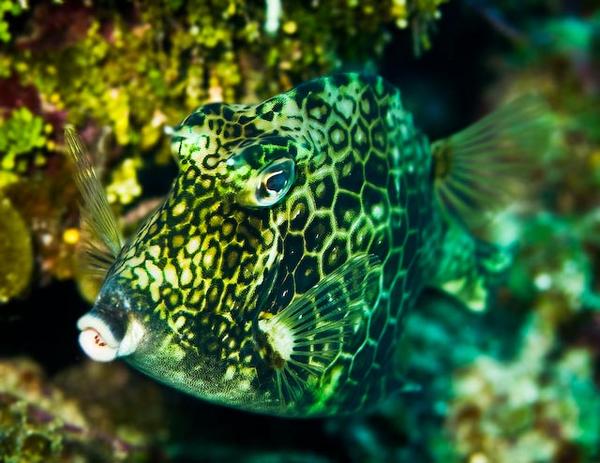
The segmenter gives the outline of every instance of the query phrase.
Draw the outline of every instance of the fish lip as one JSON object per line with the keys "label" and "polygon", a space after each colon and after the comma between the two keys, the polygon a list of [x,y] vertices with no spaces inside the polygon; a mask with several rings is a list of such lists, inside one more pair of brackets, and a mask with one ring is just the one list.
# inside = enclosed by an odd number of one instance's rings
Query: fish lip
{"label": "fish lip", "polygon": [[77,322],[77,328],[83,333],[85,330],[90,329],[94,330],[101,336],[108,346],[114,349],[118,349],[120,343],[114,335],[110,327],[103,318],[90,312],[82,316]]}
{"label": "fish lip", "polygon": [[[116,338],[110,326],[103,318],[100,314],[95,314],[93,311],[86,314],[79,319],[77,323],[77,327],[81,332],[79,338],[81,347],[87,355],[101,361],[108,361],[113,360],[118,357],[123,357],[133,354],[138,348],[146,333],[145,329],[141,323],[134,319],[130,320],[127,326],[125,333],[120,341]],[[90,355],[94,353],[88,348],[89,344],[85,341],[88,335],[87,330],[92,330],[101,336],[103,340],[110,349],[111,355],[107,355],[100,360],[97,355]]]}
{"label": "fish lip", "polygon": [[[102,362],[109,362],[115,359],[118,355],[120,344],[116,339],[109,326],[100,316],[89,312],[78,320],[77,326],[80,331],[78,340],[81,348],[88,357],[95,361]],[[103,343],[99,349],[98,335]]]}

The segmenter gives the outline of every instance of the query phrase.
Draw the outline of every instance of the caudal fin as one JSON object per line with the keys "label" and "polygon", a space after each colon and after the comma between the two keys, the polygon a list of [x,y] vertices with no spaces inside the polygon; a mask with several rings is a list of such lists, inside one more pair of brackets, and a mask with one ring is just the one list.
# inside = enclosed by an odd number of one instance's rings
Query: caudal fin
{"label": "caudal fin", "polygon": [[531,176],[541,156],[548,149],[551,130],[547,105],[543,99],[536,95],[527,95],[518,98],[456,134],[433,143],[432,148],[434,160],[434,190],[439,205],[448,217],[459,221],[471,232],[490,219],[494,213],[527,194],[532,184]]}
{"label": "caudal fin", "polygon": [[495,245],[476,238],[496,216],[498,212],[527,195],[535,182],[532,176],[549,144],[551,128],[547,106],[542,98],[534,95],[528,95],[517,99],[465,129],[432,145],[434,190],[437,203],[447,223],[437,275],[433,284],[461,301],[473,310],[481,310],[487,305],[488,289],[510,264],[512,253],[509,248]]}

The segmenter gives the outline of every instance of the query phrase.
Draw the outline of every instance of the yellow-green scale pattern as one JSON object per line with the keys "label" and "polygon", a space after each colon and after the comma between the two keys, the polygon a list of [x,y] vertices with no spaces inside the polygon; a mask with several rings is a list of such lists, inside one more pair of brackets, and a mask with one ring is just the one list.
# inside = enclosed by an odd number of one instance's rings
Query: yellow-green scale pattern
{"label": "yellow-green scale pattern", "polygon": [[[148,332],[143,345],[128,361],[154,377],[197,396],[223,404],[268,413],[305,416],[350,412],[377,403],[396,384],[391,362],[406,309],[413,305],[436,261],[439,244],[433,236],[441,228],[432,201],[431,158],[428,139],[414,128],[411,115],[403,109],[399,92],[378,77],[347,74],[313,80],[255,106],[213,104],[201,107],[177,126],[173,144],[181,170],[165,203],[153,214],[124,249],[110,271],[97,304],[121,308],[142,316]],[[257,326],[259,318],[279,313],[354,256],[363,254],[376,255],[382,263],[376,299],[362,320],[357,333],[344,341],[342,348],[320,376],[295,371],[305,384],[300,397],[294,398],[277,391],[278,364],[273,359]],[[242,184],[262,166],[281,155],[295,160],[296,178],[284,200],[268,208],[245,207],[235,200]]]}

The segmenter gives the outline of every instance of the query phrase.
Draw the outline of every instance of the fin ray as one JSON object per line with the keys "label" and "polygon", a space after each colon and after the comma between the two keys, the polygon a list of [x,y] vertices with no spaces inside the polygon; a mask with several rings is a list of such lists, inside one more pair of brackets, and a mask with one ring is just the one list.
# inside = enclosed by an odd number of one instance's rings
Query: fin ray
{"label": "fin ray", "polygon": [[433,285],[457,298],[473,310],[482,310],[487,304],[488,290],[500,277],[509,264],[512,253],[511,249],[493,245],[485,241],[491,230],[486,230],[486,225],[491,225],[495,214],[515,200],[526,195],[534,182],[529,179],[534,171],[534,154],[542,155],[547,149],[551,131],[551,121],[544,116],[549,113],[545,102],[537,95],[528,95],[516,99],[472,125],[446,139],[432,144],[434,195],[436,203],[446,220],[446,229],[443,242],[442,261],[438,263]]}
{"label": "fin ray", "polygon": [[489,217],[489,213],[505,207],[511,199],[526,192],[527,177],[533,170],[533,153],[542,154],[547,147],[551,128],[548,120],[544,118],[548,108],[542,98],[536,95],[527,95],[516,99],[472,125],[446,139],[435,142],[432,146],[434,161],[434,182],[437,201],[445,215],[456,220],[471,231],[485,223]]}
{"label": "fin ray", "polygon": [[80,205],[82,225],[83,248],[84,252],[83,261],[83,269],[91,276],[97,278],[103,277],[119,252],[123,244],[123,238],[117,225],[117,221],[109,205],[103,188],[95,173],[88,153],[72,126],[67,126],[64,133],[67,147],[75,168],[74,177],[76,183],[82,197],[82,201]]}
{"label": "fin ray", "polygon": [[259,320],[259,328],[266,336],[271,348],[282,358],[282,366],[275,368],[275,384],[282,406],[289,400],[296,400],[301,396],[308,377],[318,380],[339,354],[346,337],[351,334],[364,310],[369,306],[370,297],[375,294],[368,292],[378,287],[378,279],[381,273],[381,262],[377,256],[364,254],[352,258],[299,297],[283,310],[271,317]]}

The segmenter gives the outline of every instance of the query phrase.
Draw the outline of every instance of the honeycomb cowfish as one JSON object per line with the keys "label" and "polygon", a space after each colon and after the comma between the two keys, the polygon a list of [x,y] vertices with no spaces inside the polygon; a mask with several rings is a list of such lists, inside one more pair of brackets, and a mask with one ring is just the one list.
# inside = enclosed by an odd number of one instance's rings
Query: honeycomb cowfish
{"label": "honeycomb cowfish", "polygon": [[381,77],[350,73],[317,78],[256,105],[212,103],[195,110],[171,131],[171,146],[179,171],[163,204],[154,211],[131,237],[124,239],[85,148],[70,127],[65,135],[75,167],[75,178],[82,195],[82,215],[88,238],[88,267],[103,279],[94,307],[78,321],[81,345],[86,354],[99,362],[121,358],[146,374],[177,389],[215,403],[266,414],[302,417],[348,413],[372,408],[403,385],[394,359],[405,318],[425,288],[438,288],[473,306],[484,304],[488,278],[496,270],[489,246],[472,233],[482,219],[510,201],[525,167],[548,137],[541,120],[545,109],[534,96],[522,96],[455,135],[433,143],[413,125],[412,115],[403,107],[400,92]]}

